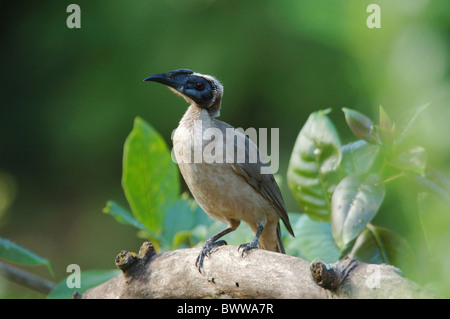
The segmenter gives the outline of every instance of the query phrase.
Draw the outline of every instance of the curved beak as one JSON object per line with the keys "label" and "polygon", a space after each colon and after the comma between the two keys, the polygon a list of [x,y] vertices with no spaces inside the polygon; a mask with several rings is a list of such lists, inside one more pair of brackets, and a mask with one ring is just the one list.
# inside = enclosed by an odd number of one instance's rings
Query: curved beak
{"label": "curved beak", "polygon": [[194,73],[193,71],[186,69],[177,69],[179,70],[174,70],[166,73],[156,74],[148,77],[143,80],[146,81],[151,81],[163,84],[178,90],[181,87],[185,84],[187,79],[190,75]]}

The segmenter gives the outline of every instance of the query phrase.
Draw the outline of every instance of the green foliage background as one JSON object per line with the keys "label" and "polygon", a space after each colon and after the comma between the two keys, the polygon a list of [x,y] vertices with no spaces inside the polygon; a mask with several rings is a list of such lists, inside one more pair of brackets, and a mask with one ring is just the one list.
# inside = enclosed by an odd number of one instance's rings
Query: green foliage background
{"label": "green foliage background", "polygon": [[[152,86],[142,81],[146,76],[182,67],[217,76],[225,86],[221,119],[237,127],[280,127],[280,176],[284,178],[297,135],[311,113],[320,109],[333,108],[329,116],[337,128],[343,144],[355,140],[340,109],[345,107],[357,110],[376,120],[380,103],[393,120],[411,108],[432,103],[421,115],[412,137],[414,144],[424,146],[428,153],[428,162],[450,177],[450,75],[450,3],[445,0],[352,1],[336,0],[275,1],[271,0],[233,1],[194,0],[140,1],[100,1],[18,2],[3,2],[1,13],[0,158],[0,237],[7,238],[50,260],[56,277],[51,276],[43,266],[32,271],[53,280],[64,279],[67,264],[77,263],[83,269],[112,269],[115,255],[122,249],[136,251],[141,243],[134,228],[121,226],[101,211],[109,198],[126,208],[127,201],[121,187],[123,146],[137,115],[151,124],[171,146],[170,135],[187,107],[184,101],[161,86]],[[384,201],[374,221],[405,237],[415,251],[422,282],[433,284],[450,296],[449,256],[450,216],[447,202],[427,197],[418,202],[413,184],[400,179],[388,184]],[[42,297],[7,282],[0,278],[0,297]],[[81,6],[82,28],[70,30],[66,26],[66,8],[72,2]],[[368,29],[366,8],[371,2],[381,6],[381,29]],[[301,210],[283,179],[281,187],[289,211]],[[429,259],[431,255],[433,267],[424,266]],[[181,191],[188,190],[182,182]]]}

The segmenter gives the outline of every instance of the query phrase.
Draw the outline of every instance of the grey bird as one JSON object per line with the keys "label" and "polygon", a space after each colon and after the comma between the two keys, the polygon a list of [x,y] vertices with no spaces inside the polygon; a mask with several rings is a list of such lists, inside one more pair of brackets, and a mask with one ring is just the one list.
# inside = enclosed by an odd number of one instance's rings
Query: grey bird
{"label": "grey bird", "polygon": [[[181,96],[190,104],[173,136],[174,155],[182,175],[193,196],[203,210],[211,217],[222,221],[229,225],[226,229],[208,239],[205,243],[196,261],[196,265],[201,273],[205,257],[210,255],[212,248],[227,244],[221,237],[235,230],[242,220],[249,225],[255,235],[251,242],[240,245],[238,250],[242,249],[242,255],[258,247],[270,251],[285,253],[281,235],[279,219],[281,218],[290,234],[294,235],[280,190],[272,174],[262,173],[262,168],[267,167],[256,145],[244,134],[226,123],[216,119],[220,114],[223,91],[223,87],[219,81],[210,75],[199,74],[187,69],[179,69],[165,73],[153,75],[143,80],[161,83],[168,86],[172,91]],[[215,160],[204,158],[195,158],[196,154],[204,155],[206,149],[213,141],[216,148]],[[209,128],[221,132],[222,139],[214,140],[206,134]],[[227,138],[227,132],[231,129],[234,133],[233,139]],[[246,160],[238,160],[240,156]]]}

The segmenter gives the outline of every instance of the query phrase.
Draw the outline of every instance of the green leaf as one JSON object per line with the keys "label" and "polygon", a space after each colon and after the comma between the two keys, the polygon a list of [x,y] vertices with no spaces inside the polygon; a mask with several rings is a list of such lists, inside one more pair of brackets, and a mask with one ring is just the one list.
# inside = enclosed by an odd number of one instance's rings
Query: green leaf
{"label": "green leaf", "polygon": [[390,132],[392,130],[393,126],[393,124],[391,120],[386,112],[380,104],[379,109],[379,126]]}
{"label": "green leaf", "polygon": [[68,288],[67,283],[67,278],[65,278],[59,282],[56,286],[50,293],[46,298],[53,299],[71,299],[74,292],[82,293],[89,289],[99,285],[109,280],[114,277],[118,276],[122,272],[116,268],[115,270],[96,270],[82,271],[80,280],[81,288]]}
{"label": "green leaf", "polygon": [[393,130],[394,126],[390,118],[386,112],[380,104],[379,109],[379,125],[375,125],[376,132],[380,141],[385,145],[388,146],[392,146],[393,144]]}
{"label": "green leaf", "polygon": [[331,227],[329,222],[323,222],[312,220],[306,214],[302,214],[293,225],[294,232],[300,235],[292,239],[292,237],[285,240],[286,250],[291,252],[296,251],[300,251],[301,256],[308,261],[312,261],[316,259],[320,259],[328,263],[332,263],[338,261],[339,257],[339,251],[334,242],[331,232]]}
{"label": "green leaf", "polygon": [[378,141],[377,137],[374,130],[374,125],[372,121],[366,116],[358,111],[346,108],[342,108],[343,112],[344,112],[346,121],[348,125],[352,131],[357,137],[365,140],[370,143],[377,143]]}
{"label": "green leaf", "polygon": [[388,160],[389,164],[403,171],[410,172],[417,174],[421,176],[424,176],[427,164],[428,158],[426,150],[422,147],[418,146],[414,146],[409,148],[404,151],[398,152],[397,150],[394,154],[389,157],[392,157]]}
{"label": "green leaf", "polygon": [[444,200],[450,201],[450,181],[444,175],[428,165],[425,171],[425,176],[413,175],[414,180],[423,187],[427,191],[441,196]]}
{"label": "green leaf", "polygon": [[184,243],[189,242],[192,236],[192,232],[191,230],[188,230],[184,231],[180,231],[175,234],[173,238],[173,242],[172,245],[173,249],[176,249],[183,245]]}
{"label": "green leaf", "polygon": [[375,264],[388,263],[394,265],[403,269],[407,265],[410,269],[412,264],[415,264],[415,257],[412,249],[406,240],[399,235],[387,229],[369,224],[367,228],[359,235],[350,254],[351,257],[355,257],[362,261]]}
{"label": "green leaf", "polygon": [[48,259],[43,258],[21,246],[7,239],[0,237],[0,258],[10,262],[17,263],[17,264],[30,266],[45,265],[52,276],[54,276],[53,270],[50,263]]}
{"label": "green leaf", "polygon": [[179,181],[178,172],[175,164],[171,158],[171,154],[166,144],[160,135],[148,124],[137,116],[134,123],[134,127],[132,131],[125,141],[123,161],[123,167],[122,184],[127,200],[136,219],[151,231],[155,233],[161,232],[162,223],[166,212],[175,201],[179,193]]}
{"label": "green leaf", "polygon": [[[175,244],[175,237],[177,233],[182,232],[189,231],[195,226],[190,205],[188,201],[184,199],[178,199],[168,210],[165,216],[163,223],[163,231],[162,235],[164,248],[171,249],[176,249],[177,247]],[[179,238],[177,240],[179,243]]]}
{"label": "green leaf", "polygon": [[380,178],[377,174],[371,174],[369,175],[350,175],[346,177],[340,182],[336,188],[332,198],[332,210],[331,219],[332,233],[335,241],[340,250],[344,250],[359,234],[374,217],[382,203],[385,193],[385,188]]}
{"label": "green leaf", "polygon": [[393,144],[393,133],[385,128],[377,125],[375,125],[376,132],[379,140],[382,144],[388,147],[391,147]]}
{"label": "green leaf", "polygon": [[113,201],[108,201],[106,206],[103,210],[104,213],[112,215],[118,222],[124,224],[133,226],[141,230],[143,230],[149,233],[151,233],[145,226],[135,219],[135,218],[130,212]]}
{"label": "green leaf", "polygon": [[194,243],[199,240],[197,233],[197,228],[202,225],[206,227],[205,229],[211,225],[213,221],[202,209],[197,203],[196,201],[189,197],[187,193],[183,193],[177,201],[170,207],[165,216],[163,224],[163,231],[162,236],[164,248],[167,250],[176,249],[184,243],[188,244],[190,247],[194,241]]}
{"label": "green leaf", "polygon": [[167,249],[176,249],[184,241],[188,240],[192,234],[191,231],[198,225],[202,224],[207,225],[211,224],[212,220],[198,205],[194,200],[184,196],[183,196],[173,204],[167,212],[163,224],[163,234],[164,243]]}
{"label": "green leaf", "polygon": [[342,146],[342,152],[343,156],[342,159],[341,166],[347,174],[364,174],[369,172],[373,165],[376,159],[379,152],[380,147],[378,145],[370,144],[363,140],[359,140]]}
{"label": "green leaf", "polygon": [[339,136],[333,124],[327,116],[328,110],[321,110],[311,114],[299,134],[291,156],[287,174],[287,178],[288,186],[304,212],[314,219],[321,220],[329,220],[330,214],[330,200],[333,186],[330,177],[339,165],[342,157],[341,150],[341,145]]}
{"label": "green leaf", "polygon": [[394,129],[394,143],[399,144],[404,141],[405,137],[409,134],[419,114],[427,108],[431,104],[429,103],[410,110],[406,112],[396,121]]}

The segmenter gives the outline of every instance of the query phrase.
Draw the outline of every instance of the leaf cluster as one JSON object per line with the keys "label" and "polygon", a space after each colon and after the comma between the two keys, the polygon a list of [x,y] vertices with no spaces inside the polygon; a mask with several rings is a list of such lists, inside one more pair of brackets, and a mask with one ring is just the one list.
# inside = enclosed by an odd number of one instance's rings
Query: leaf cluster
{"label": "leaf cluster", "polygon": [[[414,262],[414,254],[408,242],[399,235],[386,228],[373,224],[372,220],[379,213],[386,194],[386,184],[396,179],[405,178],[422,186],[418,198],[422,192],[432,192],[449,201],[448,181],[429,165],[427,153],[422,146],[410,144],[407,138],[410,134],[418,117],[429,105],[425,105],[406,112],[396,122],[392,121],[384,109],[380,105],[377,125],[367,116],[355,110],[343,108],[346,122],[353,133],[358,139],[343,146],[334,125],[328,116],[330,110],[321,110],[311,114],[298,135],[291,157],[287,174],[288,186],[306,216],[301,218],[302,222],[308,226],[301,225],[298,235],[301,239],[290,240],[288,246],[292,250],[311,257],[334,261],[347,255],[372,263],[390,263],[398,266],[406,262]],[[328,243],[325,249],[319,243],[325,239]],[[313,226],[315,231],[309,231]],[[382,212],[388,214],[394,212]]]}

